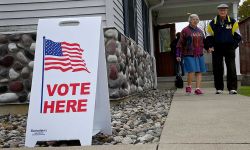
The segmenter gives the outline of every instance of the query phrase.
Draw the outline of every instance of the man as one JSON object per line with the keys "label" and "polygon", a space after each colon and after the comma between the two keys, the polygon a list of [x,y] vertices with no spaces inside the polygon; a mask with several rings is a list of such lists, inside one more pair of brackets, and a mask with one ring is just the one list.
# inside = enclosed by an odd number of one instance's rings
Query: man
{"label": "man", "polygon": [[208,51],[210,53],[212,52],[213,73],[214,75],[214,83],[216,90],[216,94],[222,94],[223,92],[224,87],[223,78],[224,71],[223,64],[223,58],[225,58],[225,61],[227,69],[227,87],[230,95],[231,94],[237,94],[237,79],[235,61],[235,50],[238,46],[239,43],[241,39],[241,36],[239,30],[238,22],[234,19],[229,16],[228,15],[228,5],[224,4],[220,4],[217,8],[218,8],[218,14],[209,24],[207,29],[208,33],[208,36],[206,40],[209,48]]}

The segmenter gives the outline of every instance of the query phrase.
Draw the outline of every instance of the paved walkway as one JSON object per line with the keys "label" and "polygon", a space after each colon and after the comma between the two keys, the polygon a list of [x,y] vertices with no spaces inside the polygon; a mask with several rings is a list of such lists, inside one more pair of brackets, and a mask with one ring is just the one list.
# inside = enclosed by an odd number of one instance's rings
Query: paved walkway
{"label": "paved walkway", "polygon": [[226,93],[219,95],[214,94],[214,89],[207,88],[209,89],[205,89],[205,94],[201,96],[191,95],[185,95],[182,90],[178,90],[175,95],[173,101],[171,105],[170,111],[163,130],[158,150],[168,149],[166,150],[194,150],[198,149],[219,150],[236,150],[250,149],[250,97],[247,97],[239,95],[230,95]]}
{"label": "paved walkway", "polygon": [[[147,150],[250,150],[250,97],[247,97],[239,95],[230,95],[226,93],[219,95],[214,94],[214,89],[207,88],[209,89],[205,89],[205,94],[201,96],[191,95],[188,96],[184,94],[182,90],[178,90],[175,95],[163,130],[159,144],[129,145],[103,146],[79,147],[49,148],[50,149],[55,149],[66,150],[70,149],[75,150],[81,149],[86,150],[96,150],[100,149],[105,150],[136,150],[140,149]],[[48,149],[48,148],[35,148],[41,150]]]}

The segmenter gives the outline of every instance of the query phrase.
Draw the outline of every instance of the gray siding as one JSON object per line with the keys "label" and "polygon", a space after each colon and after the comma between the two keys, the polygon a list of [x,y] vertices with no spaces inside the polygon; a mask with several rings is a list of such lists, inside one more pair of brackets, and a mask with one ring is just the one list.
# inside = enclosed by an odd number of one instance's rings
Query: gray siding
{"label": "gray siding", "polygon": [[123,4],[122,0],[114,0],[113,3],[114,3],[113,7],[114,11],[113,10],[114,20],[114,25],[120,32],[124,34],[124,23],[123,8]]}
{"label": "gray siding", "polygon": [[123,1],[121,0],[106,0],[106,13],[107,27],[116,27],[117,30],[123,34],[124,34],[124,23],[123,6]]}
{"label": "gray siding", "polygon": [[143,28],[142,13],[142,0],[136,0],[137,4],[137,19],[138,33],[138,44],[140,47],[144,48],[143,37]]}
{"label": "gray siding", "polygon": [[67,17],[93,16],[101,16],[105,27],[106,25],[106,0],[2,0],[0,3],[0,32],[17,31],[25,31],[36,30],[37,23],[39,18]]}

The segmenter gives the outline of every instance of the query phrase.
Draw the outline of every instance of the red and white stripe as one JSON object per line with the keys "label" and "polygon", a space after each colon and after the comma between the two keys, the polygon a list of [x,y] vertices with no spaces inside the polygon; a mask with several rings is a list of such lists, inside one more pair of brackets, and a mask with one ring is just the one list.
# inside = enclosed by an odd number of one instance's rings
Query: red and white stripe
{"label": "red and white stripe", "polygon": [[63,54],[63,56],[49,56],[51,55],[45,56],[45,70],[60,70],[63,72],[70,71],[74,72],[81,71],[86,71],[89,73],[90,73],[86,66],[86,64],[82,57],[83,57],[82,55],[84,50],[80,48],[80,45],[76,43],[73,43],[61,42],[61,46]]}

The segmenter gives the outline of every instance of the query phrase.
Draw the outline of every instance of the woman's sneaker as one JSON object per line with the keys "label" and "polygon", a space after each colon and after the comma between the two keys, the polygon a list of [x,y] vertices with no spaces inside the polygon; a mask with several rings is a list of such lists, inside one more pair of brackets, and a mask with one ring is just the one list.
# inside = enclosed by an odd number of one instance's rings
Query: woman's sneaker
{"label": "woman's sneaker", "polygon": [[186,88],[186,92],[187,94],[191,94],[192,92],[192,88],[188,86]]}
{"label": "woman's sneaker", "polygon": [[196,89],[194,93],[197,95],[205,94],[199,89]]}

